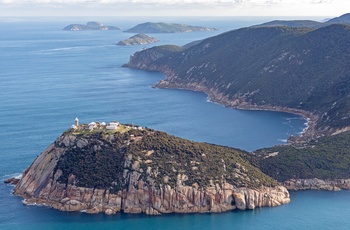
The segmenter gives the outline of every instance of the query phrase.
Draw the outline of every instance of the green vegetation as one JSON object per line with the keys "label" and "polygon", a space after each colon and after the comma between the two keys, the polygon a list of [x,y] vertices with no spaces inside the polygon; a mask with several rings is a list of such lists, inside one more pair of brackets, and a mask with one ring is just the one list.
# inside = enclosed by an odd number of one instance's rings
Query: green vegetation
{"label": "green vegetation", "polygon": [[324,24],[321,23],[316,21],[308,20],[275,20],[269,22],[254,26],[255,27],[261,27],[276,26],[280,26],[297,27],[316,28],[322,27]]}
{"label": "green vegetation", "polygon": [[[280,146],[258,150],[255,154],[250,156],[246,155],[253,164],[260,168],[263,172],[279,181],[283,181],[294,178],[308,179],[313,178],[325,179],[350,178],[350,132],[346,132],[337,135],[324,137],[320,138],[309,143],[304,147]],[[267,156],[272,153],[278,153],[278,156]]]}
{"label": "green vegetation", "polygon": [[[88,141],[88,145],[82,148],[76,146],[69,148],[68,152],[61,157],[56,165],[55,172],[59,169],[62,170],[63,174],[59,179],[60,182],[67,183],[69,175],[76,175],[77,181],[77,185],[84,187],[97,188],[108,188],[112,182],[115,182],[117,188],[123,188],[123,177],[122,179],[123,165],[121,163],[124,159],[123,149],[121,147],[123,144],[123,139],[124,135],[118,132],[112,146],[108,141],[103,138],[102,132],[95,132],[88,135],[80,136],[79,134],[78,139],[82,140],[82,137],[86,137]],[[95,148],[94,146],[100,146]]]}
{"label": "green vegetation", "polygon": [[163,22],[155,23],[148,22],[146,23],[139,24],[132,28],[125,31],[125,32],[136,33],[181,33],[185,32],[204,31],[208,31],[217,30],[213,28],[208,28],[204,27],[187,25],[183,24],[167,23],[161,23]]}
{"label": "green vegetation", "polygon": [[[69,145],[57,164],[54,173],[62,169],[62,174],[58,180],[62,183],[68,183],[70,175],[76,175],[75,185],[92,188],[109,188],[112,192],[116,192],[128,185],[128,173],[137,172],[141,179],[156,186],[164,183],[175,187],[178,174],[186,175],[188,179],[183,182],[187,185],[192,185],[196,183],[200,188],[215,183],[227,182],[235,186],[243,186],[254,188],[264,185],[269,186],[277,185],[276,181],[267,176],[242,157],[245,153],[239,150],[205,143],[198,143],[175,137],[162,132],[146,129],[141,130],[131,129],[125,132],[116,132],[110,135],[104,131],[98,130],[85,134],[76,135],[73,130],[67,131],[64,135],[68,137],[76,137],[73,144]],[[64,143],[55,143],[57,147],[65,147]]]}
{"label": "green vegetation", "polygon": [[145,70],[160,71],[166,73],[169,77],[161,83],[170,87],[177,87],[184,88],[196,85],[226,95],[225,100],[235,101],[240,105],[254,105],[270,107],[277,106],[304,110],[315,114],[319,116],[316,127],[319,132],[330,133],[336,129],[350,125],[350,67],[348,63],[350,51],[350,27],[346,25],[335,24],[318,29],[308,28],[274,27],[243,28],[224,33],[204,40],[184,50],[167,50],[156,47],[136,53],[131,59],[128,66]]}
{"label": "green vegetation", "polygon": [[320,22],[309,20],[276,20],[254,26],[255,27],[279,26],[298,27],[317,28],[328,26],[334,24],[345,24],[350,25],[350,13],[347,13],[338,17],[330,19],[329,20],[324,22]]}
{"label": "green vegetation", "polygon": [[145,34],[137,34],[129,38],[122,41],[119,41],[116,45],[122,46],[137,45],[142,45],[154,43],[159,41],[159,40],[153,37],[151,37]]}
{"label": "green vegetation", "polygon": [[75,31],[88,30],[121,30],[121,28],[114,26],[107,26],[99,22],[91,21],[86,24],[87,25],[81,24],[71,24],[63,28],[63,30]]}

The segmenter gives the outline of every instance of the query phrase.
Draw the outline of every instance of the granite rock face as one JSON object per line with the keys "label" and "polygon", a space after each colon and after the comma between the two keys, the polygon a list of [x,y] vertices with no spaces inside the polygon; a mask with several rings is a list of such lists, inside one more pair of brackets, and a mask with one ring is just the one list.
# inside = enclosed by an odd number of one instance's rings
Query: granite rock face
{"label": "granite rock face", "polygon": [[341,179],[327,180],[323,180],[315,178],[311,179],[291,179],[284,182],[284,186],[289,190],[323,190],[334,191],[338,191],[342,189],[346,189],[349,190],[350,188],[350,179]]}
{"label": "granite rock face", "polygon": [[[142,177],[139,161],[131,162],[132,156],[126,155],[123,161],[122,179],[124,186],[117,191],[112,191],[108,188],[89,188],[76,185],[79,179],[73,173],[68,176],[66,183],[62,183],[59,179],[63,174],[62,170],[55,168],[59,160],[69,149],[85,148],[89,143],[87,139],[82,139],[72,135],[62,135],[42,153],[38,157],[24,173],[14,189],[14,194],[23,197],[25,204],[43,204],[64,211],[84,211],[90,213],[97,213],[114,214],[120,211],[127,213],[143,213],[154,215],[165,213],[187,213],[220,212],[236,209],[243,210],[266,206],[277,206],[290,202],[289,194],[286,188],[282,186],[267,187],[263,186],[258,188],[238,187],[228,183],[224,179],[220,182],[210,181],[207,186],[200,187],[197,183],[190,185],[186,184],[188,177],[185,172],[177,172],[177,177],[174,184],[167,184],[168,176],[163,177],[164,184],[151,178]],[[147,151],[145,155],[153,155],[154,151]],[[107,136],[106,138],[113,141],[113,136]],[[151,174],[151,169],[147,168],[147,173]]]}

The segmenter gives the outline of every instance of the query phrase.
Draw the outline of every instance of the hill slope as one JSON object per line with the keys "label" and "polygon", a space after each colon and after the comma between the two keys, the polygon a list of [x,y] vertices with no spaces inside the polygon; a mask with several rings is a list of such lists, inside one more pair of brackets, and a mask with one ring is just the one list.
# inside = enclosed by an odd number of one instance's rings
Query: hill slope
{"label": "hill slope", "polygon": [[350,131],[335,135],[322,137],[307,144],[301,147],[285,146],[277,146],[258,150],[252,155],[248,159],[265,173],[278,180],[285,183],[288,189],[292,189],[296,190],[303,189],[320,189],[335,190],[341,188],[350,189],[350,180],[341,178],[350,178]]}
{"label": "hill slope", "polygon": [[278,26],[297,27],[314,28],[318,28],[323,26],[325,24],[316,21],[308,20],[276,20],[268,22],[253,26],[254,27],[261,27]]}
{"label": "hill slope", "polygon": [[154,43],[159,41],[159,40],[153,37],[151,37],[145,34],[137,34],[129,38],[122,41],[120,41],[115,45],[123,46],[138,45],[142,45]]}
{"label": "hill slope", "polygon": [[[259,163],[255,163],[261,170],[281,182],[291,179],[310,179],[314,178],[325,179],[350,178],[350,132],[345,132],[340,134],[331,136],[323,137],[313,141],[302,147],[284,146],[276,146],[255,151],[255,155],[259,157]],[[269,156],[271,153],[275,153],[274,156]]]}
{"label": "hill slope", "polygon": [[268,22],[253,26],[254,27],[258,27],[277,26],[298,27],[313,28],[318,28],[328,26],[334,24],[345,24],[350,25],[350,13],[348,13],[338,17],[330,19],[324,22],[319,22],[311,20],[276,20]]}
{"label": "hill slope", "polygon": [[212,100],[231,107],[254,109],[288,110],[287,108],[307,112],[315,115],[317,134],[327,134],[348,126],[350,122],[350,67],[348,63],[350,52],[350,26],[337,24],[317,29],[307,28],[273,27],[245,28],[232,31],[206,39],[199,43],[184,50],[180,48],[172,52],[156,47],[136,53],[132,56],[127,66],[146,70],[159,71],[166,74],[167,78],[156,85],[159,87],[167,87],[182,88],[201,91],[208,93]]}
{"label": "hill slope", "polygon": [[350,24],[350,13],[349,13],[342,15],[338,17],[334,18],[331,19],[324,23],[327,24],[337,23],[346,24]]}

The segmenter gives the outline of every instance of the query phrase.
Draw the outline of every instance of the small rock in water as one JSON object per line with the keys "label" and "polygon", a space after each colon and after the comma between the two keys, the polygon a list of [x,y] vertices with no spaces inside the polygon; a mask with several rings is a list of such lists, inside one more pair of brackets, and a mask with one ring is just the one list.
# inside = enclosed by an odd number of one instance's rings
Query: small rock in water
{"label": "small rock in water", "polygon": [[7,184],[16,185],[18,183],[19,179],[14,178],[10,178],[8,179],[7,179],[3,182]]}

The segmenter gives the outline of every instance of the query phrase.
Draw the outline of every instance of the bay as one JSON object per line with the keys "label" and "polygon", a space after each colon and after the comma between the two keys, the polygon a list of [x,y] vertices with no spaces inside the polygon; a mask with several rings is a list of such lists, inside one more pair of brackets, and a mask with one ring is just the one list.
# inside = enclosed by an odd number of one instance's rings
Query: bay
{"label": "bay", "polygon": [[[263,147],[284,143],[288,136],[299,134],[305,127],[305,120],[299,116],[286,113],[263,111],[247,111],[230,109],[210,102],[205,94],[191,91],[151,88],[155,83],[164,78],[161,74],[130,69],[121,67],[134,52],[154,45],[127,47],[114,46],[115,43],[133,35],[117,31],[61,31],[63,27],[71,23],[86,23],[87,19],[22,19],[0,19],[1,36],[0,41],[0,98],[0,180],[20,174],[39,154],[63,132],[70,127],[76,116],[82,122],[118,120],[123,123],[131,123],[168,132],[174,135],[193,140],[235,147],[250,151]],[[146,226],[150,229],[166,228],[171,229],[214,229],[219,226],[228,229],[235,226],[239,229],[267,229],[279,229],[286,222],[296,230],[303,223],[315,226],[326,217],[332,222],[336,220],[331,207],[346,204],[348,192],[333,193],[321,192],[292,193],[292,203],[287,205],[275,208],[265,208],[252,211],[216,214],[166,215],[159,217],[150,217],[143,215],[118,214],[114,216],[92,215],[81,213],[64,213],[45,207],[23,206],[19,198],[11,195],[11,187],[0,183],[0,229],[133,229]],[[166,18],[170,22],[179,22],[221,28],[221,31],[178,34],[158,34],[154,36],[161,40],[157,45],[168,44],[181,45],[221,33],[228,30],[257,23],[268,20],[264,18],[224,18],[176,19]],[[141,18],[125,19],[106,19],[102,22],[108,25],[115,25],[127,28],[145,20]],[[328,207],[317,221],[312,221],[315,216],[312,210],[322,210],[319,206],[328,197]],[[337,230],[350,221],[344,219],[340,219]],[[342,217],[350,214],[348,208],[342,206]],[[295,213],[295,220],[288,220]]]}

